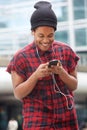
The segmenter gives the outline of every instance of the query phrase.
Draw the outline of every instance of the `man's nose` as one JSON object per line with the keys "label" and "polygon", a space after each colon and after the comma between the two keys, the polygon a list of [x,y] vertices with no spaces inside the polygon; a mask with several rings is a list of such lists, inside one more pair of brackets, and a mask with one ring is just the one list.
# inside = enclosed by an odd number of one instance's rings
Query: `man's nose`
{"label": "man's nose", "polygon": [[48,38],[44,38],[43,41],[44,43],[48,43],[49,41],[49,39]]}

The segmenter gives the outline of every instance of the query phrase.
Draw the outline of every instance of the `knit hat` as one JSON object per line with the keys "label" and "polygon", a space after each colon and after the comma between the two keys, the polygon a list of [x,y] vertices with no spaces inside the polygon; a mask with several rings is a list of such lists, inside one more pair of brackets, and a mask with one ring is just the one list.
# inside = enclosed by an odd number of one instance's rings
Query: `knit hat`
{"label": "knit hat", "polygon": [[30,19],[31,25],[31,30],[33,30],[38,27],[41,26],[49,26],[54,28],[55,31],[57,27],[57,18],[54,12],[51,8],[52,7],[51,3],[50,3],[46,1],[40,1],[38,2],[34,5],[34,9],[35,7],[36,9],[33,13],[31,17],[31,21]]}

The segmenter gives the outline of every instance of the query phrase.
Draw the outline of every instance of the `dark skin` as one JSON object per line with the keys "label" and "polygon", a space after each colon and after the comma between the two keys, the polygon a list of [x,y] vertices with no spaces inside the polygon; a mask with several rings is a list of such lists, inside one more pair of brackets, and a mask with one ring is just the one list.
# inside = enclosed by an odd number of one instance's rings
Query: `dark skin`
{"label": "dark skin", "polygon": [[[36,70],[37,71],[33,72],[31,76],[25,81],[24,80],[21,76],[16,73],[18,72],[12,71],[11,70],[12,81],[14,90],[14,94],[16,98],[20,99],[20,100],[28,95],[33,90],[36,85],[36,82],[37,84],[39,78],[41,78],[51,75],[52,73],[57,74],[58,74],[63,82],[68,86],[69,90],[74,91],[77,87],[78,82],[77,77],[77,71],[76,69],[69,73],[71,74],[68,74],[68,73],[63,67],[61,63],[58,63],[57,66],[53,66],[50,68],[48,68],[48,64],[50,63],[46,63],[44,64],[40,64]],[[54,32],[55,34],[54,28],[46,26],[40,26],[42,27],[38,27],[36,30],[32,31],[32,33],[34,37],[35,44],[43,51],[47,51],[52,44],[54,40]]]}

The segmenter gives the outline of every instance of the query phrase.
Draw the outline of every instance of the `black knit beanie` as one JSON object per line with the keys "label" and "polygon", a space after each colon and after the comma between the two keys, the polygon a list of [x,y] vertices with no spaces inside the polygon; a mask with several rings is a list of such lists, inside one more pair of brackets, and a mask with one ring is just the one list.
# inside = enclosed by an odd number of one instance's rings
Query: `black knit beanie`
{"label": "black knit beanie", "polygon": [[33,30],[38,27],[41,26],[49,26],[54,28],[55,31],[57,27],[57,18],[54,12],[51,8],[52,7],[51,3],[50,3],[46,1],[40,1],[38,2],[34,5],[34,9],[35,7],[36,9],[33,13],[30,20],[31,24],[31,30]]}

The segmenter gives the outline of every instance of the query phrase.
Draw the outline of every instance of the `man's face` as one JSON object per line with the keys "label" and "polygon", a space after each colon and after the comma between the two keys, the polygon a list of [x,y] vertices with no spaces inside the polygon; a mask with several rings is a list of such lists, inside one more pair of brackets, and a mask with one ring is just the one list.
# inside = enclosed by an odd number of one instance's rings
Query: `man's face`
{"label": "man's face", "polygon": [[54,28],[46,26],[43,26],[36,28],[36,30],[34,31],[33,32],[35,44],[43,51],[47,51],[52,44],[54,40],[54,32],[55,34]]}

